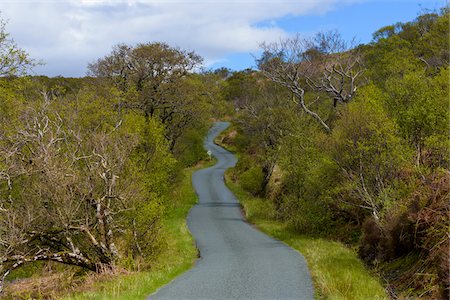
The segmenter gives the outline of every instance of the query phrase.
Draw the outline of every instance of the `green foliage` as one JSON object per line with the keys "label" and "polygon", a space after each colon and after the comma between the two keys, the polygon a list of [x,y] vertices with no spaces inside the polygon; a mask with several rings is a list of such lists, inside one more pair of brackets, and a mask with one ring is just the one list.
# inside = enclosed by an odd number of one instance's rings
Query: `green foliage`
{"label": "green foliage", "polygon": [[[220,96],[221,86],[216,80],[218,75],[210,74],[195,75],[187,73],[200,63],[201,58],[193,53],[170,47],[163,43],[149,43],[130,47],[123,45],[117,46],[109,57],[114,57],[114,62],[106,58],[92,65],[91,70],[99,77],[78,79],[37,77],[29,78],[3,78],[0,82],[0,204],[1,208],[0,231],[2,242],[0,255],[7,258],[0,267],[1,276],[25,262],[37,260],[55,260],[100,272],[118,265],[132,270],[152,267],[155,260],[166,247],[167,232],[163,230],[163,217],[171,203],[170,191],[182,167],[195,164],[204,157],[203,140],[214,105],[218,116],[226,109]],[[0,37],[0,48],[8,43],[15,52],[1,52],[2,70],[10,75],[18,74],[32,63],[4,32],[3,22]],[[126,78],[117,75],[114,71],[123,67],[126,61]],[[4,53],[9,60],[2,59]]]}
{"label": "green foliage", "polygon": [[[242,154],[232,175],[242,186],[247,215],[266,229],[304,252],[312,267],[314,280],[324,298],[384,297],[376,284],[365,294],[360,287],[370,278],[360,274],[362,268],[353,256],[331,243],[298,236],[289,230],[338,239],[355,245],[364,259],[384,271],[401,294],[448,298],[448,190],[450,141],[448,137],[449,11],[447,6],[440,11],[423,13],[413,21],[386,26],[375,32],[372,43],[350,50],[340,41],[338,32],[316,36],[325,43],[313,49],[297,49],[294,42],[288,45],[289,53],[266,52],[260,62],[263,71],[290,70],[294,82],[285,82],[297,96],[294,101],[290,92],[253,70],[231,73],[227,70],[198,74],[188,74],[202,61],[198,55],[160,43],[139,44],[134,47],[120,44],[109,55],[89,66],[95,78],[4,77],[0,81],[0,217],[1,255],[27,255],[42,250],[59,255],[73,250],[73,244],[93,263],[87,266],[94,270],[99,263],[116,264],[134,270],[151,267],[155,261],[162,261],[164,272],[174,275],[191,265],[192,259],[186,262],[186,251],[193,257],[190,239],[175,233],[195,197],[187,196],[188,205],[170,192],[182,167],[194,165],[205,156],[202,140],[210,119],[234,113],[236,124],[221,141]],[[13,42],[0,21],[0,75],[22,75],[35,63]],[[141,279],[153,287],[169,279],[163,274],[159,280],[146,273],[125,278],[119,285],[139,286]],[[409,262],[398,273],[390,269],[388,261]],[[180,260],[181,269],[161,258],[168,253],[169,259]],[[112,246],[106,249],[92,243],[92,237]],[[355,82],[351,77],[363,67],[367,68]],[[111,225],[112,239],[102,226],[106,221]],[[45,232],[41,238],[26,236],[37,231]],[[269,199],[249,199],[247,192]],[[128,296],[143,295],[147,290],[140,290]],[[110,217],[97,220],[106,210]],[[113,292],[105,292],[106,297],[119,296]],[[335,51],[325,48],[336,43]],[[115,247],[121,258],[114,258]],[[305,68],[306,58],[312,68]],[[319,119],[327,126],[320,128]],[[181,188],[187,189],[186,178]]]}
{"label": "green foliage", "polygon": [[[247,192],[243,190],[240,183],[227,180],[227,184],[243,205],[246,217],[251,222],[268,234],[284,242],[302,253],[306,260],[314,283],[316,299],[388,299],[387,295],[378,278],[369,272],[358,258],[356,252],[340,243],[308,235],[309,231],[292,231],[290,224],[274,219],[273,212],[274,207],[264,199],[256,198]],[[315,207],[311,216],[322,218],[319,207]],[[323,227],[315,229],[326,231],[331,225],[327,223],[323,223]],[[305,222],[315,220],[307,219],[303,215]],[[310,211],[308,205],[312,205],[308,202],[306,210]],[[311,225],[304,224],[309,230]]]}
{"label": "green foliage", "polygon": [[12,80],[1,79],[0,82],[0,129],[3,133],[9,131],[17,125],[18,117],[20,113],[23,109],[25,100],[23,95],[18,95],[17,90],[23,89],[21,88],[28,83],[28,79]]}
{"label": "green foliage", "polygon": [[261,193],[262,191],[263,185],[264,175],[261,168],[259,167],[251,167],[240,175],[240,179],[242,187],[247,191],[253,194],[253,195],[257,195]]}
{"label": "green foliage", "polygon": [[368,68],[368,74],[370,79],[374,81],[379,85],[383,85],[384,81],[389,78],[401,78],[404,74],[426,70],[427,73],[434,73],[442,67],[448,66],[449,60],[449,46],[448,42],[449,30],[449,13],[448,8],[443,8],[440,13],[426,13],[419,16],[414,21],[405,23],[400,23],[382,28],[374,34],[374,42],[364,50],[366,64]]}
{"label": "green foliage", "polygon": [[[186,169],[181,172],[180,180],[175,187],[170,193],[171,202],[168,202],[160,223],[161,237],[161,248],[157,256],[153,257],[151,270],[122,275],[117,275],[109,279],[96,281],[88,291],[67,295],[62,299],[143,299],[187,270],[192,266],[197,258],[197,250],[186,224],[186,217],[190,209],[197,201],[197,197],[191,183],[191,176],[194,171],[203,166]],[[129,263],[131,268],[135,268],[135,264],[132,259]]]}
{"label": "green foliage", "polygon": [[[119,91],[118,110],[130,109],[140,113],[147,119],[154,118],[160,121],[164,126],[164,136],[169,142],[169,149],[178,158],[184,155],[187,147],[179,142],[180,139],[187,140],[186,133],[191,130],[203,131],[212,112],[213,102],[224,103],[218,95],[219,88],[208,74],[198,75],[188,73],[200,65],[202,58],[193,52],[189,52],[163,43],[156,42],[130,46],[123,44],[116,45],[110,54],[94,63],[89,65],[90,72],[99,79],[105,79]],[[192,164],[192,159],[185,162]]]}
{"label": "green foliage", "polygon": [[[399,126],[402,137],[406,139],[416,150],[417,156],[417,164],[422,163],[425,156],[422,160],[422,155],[428,156],[430,160],[439,161],[441,166],[447,165],[445,158],[444,149],[448,147],[447,139],[449,119],[448,108],[448,68],[443,68],[437,75],[432,77],[428,76],[422,72],[418,72],[406,74],[403,78],[389,78],[386,82],[386,88],[385,90],[387,106],[393,117]],[[427,152],[425,143],[431,145],[434,151]],[[442,141],[437,143],[438,140]]]}
{"label": "green foliage", "polygon": [[51,87],[42,87],[46,92],[49,99],[55,103],[55,108],[62,117],[72,126],[79,126],[84,131],[108,130],[112,130],[120,120],[120,117],[115,109],[119,103],[118,91],[110,86],[96,84],[94,85],[86,85],[77,89],[73,92],[68,91],[67,87],[58,85]]}
{"label": "green foliage", "polygon": [[[252,156],[245,153],[244,154],[240,156],[235,168],[233,170],[234,173],[242,173],[246,171],[253,166],[255,162],[253,157]],[[235,141],[234,139],[233,142]]]}
{"label": "green foliage", "polygon": [[[169,151],[169,143],[164,136],[164,128],[158,120],[152,119],[146,120],[143,116],[130,114],[124,119],[125,124],[130,121],[131,128],[127,129],[130,133],[137,133],[140,137],[141,142],[133,154],[132,159],[135,170],[130,176],[135,177],[138,181],[141,180],[145,184],[141,187],[148,193],[154,193],[160,197],[167,194],[168,189],[170,185],[170,178],[174,169],[176,161],[173,156]],[[143,197],[145,200],[148,196]]]}
{"label": "green foliage", "polygon": [[[382,106],[379,90],[372,86],[367,86],[360,94],[359,98],[352,103],[348,105],[331,136],[330,153],[334,163],[339,167],[339,182],[334,190],[336,200],[340,199],[351,206],[366,209],[378,218],[387,201],[396,201],[395,193],[396,189],[395,182],[400,170],[408,158],[408,148],[403,146],[401,140],[396,134],[395,124],[389,119]],[[350,211],[355,208],[349,207]]]}
{"label": "green foliage", "polygon": [[283,215],[287,225],[288,226],[297,232],[313,236],[329,236],[334,230],[334,226],[331,212],[320,200],[315,201],[307,200],[300,198],[296,198],[292,195],[283,197],[282,201],[282,205],[279,211]]}
{"label": "green foliage", "polygon": [[[149,267],[163,248],[164,240],[161,223],[175,171],[176,161],[169,149],[169,143],[165,136],[165,128],[157,119],[145,119],[143,115],[118,110],[119,94],[115,88],[97,81],[66,81],[60,85],[46,79],[30,80],[20,78],[12,80],[2,80],[3,99],[1,108],[4,112],[0,120],[0,153],[0,198],[2,209],[0,233],[5,244],[0,249],[5,257],[16,255],[27,260],[33,260],[32,255],[41,248],[40,253],[62,255],[76,251],[83,254],[85,261],[69,260],[64,262],[95,270],[100,264],[111,265],[118,263],[131,269]],[[3,264],[1,271],[7,273],[9,265]],[[27,239],[33,242],[23,244],[21,239]],[[39,240],[35,235],[43,235]]]}
{"label": "green foliage", "polygon": [[[180,163],[184,166],[193,166],[199,161],[207,158],[206,152],[203,146],[204,138],[206,130],[199,130],[191,129],[186,132],[180,140],[178,149],[179,153],[177,156]],[[182,147],[184,149],[179,149]]]}
{"label": "green foliage", "polygon": [[238,102],[243,101],[243,98],[247,97],[249,93],[249,89],[254,89],[254,86],[256,78],[254,75],[257,74],[251,70],[246,70],[244,71],[236,72],[231,75],[225,82],[225,87],[223,92],[224,96],[227,101],[231,101]]}
{"label": "green foliage", "polygon": [[26,51],[18,47],[14,40],[6,30],[6,22],[2,19],[0,19],[0,76],[16,76],[25,75],[36,63],[29,55]]}
{"label": "green foliage", "polygon": [[[320,101],[321,91],[312,92],[314,87],[309,86],[302,97],[308,108],[322,116],[328,116],[324,120],[330,130],[325,133],[306,114],[289,105],[289,96],[258,79],[259,73],[240,73],[229,79],[230,96],[239,110],[236,117],[237,134],[232,141],[235,147],[242,141],[248,141],[245,145],[235,148],[243,152],[232,177],[244,187],[252,176],[248,175],[258,166],[267,177],[266,194],[272,202],[260,201],[270,212],[261,215],[282,221],[283,225],[302,233],[314,235],[319,234],[351,243],[360,249],[360,254],[367,262],[382,265],[408,255],[415,255],[420,258],[417,264],[411,264],[395,273],[386,272],[391,284],[399,288],[397,293],[409,296],[426,295],[433,298],[448,298],[448,284],[444,279],[448,273],[441,267],[448,241],[442,234],[449,225],[442,219],[448,212],[443,203],[448,200],[448,194],[442,183],[448,182],[450,141],[448,137],[448,128],[450,121],[448,112],[449,12],[447,7],[438,12],[426,12],[410,22],[383,27],[374,34],[373,42],[353,50],[364,61],[364,80],[358,82],[357,92],[331,109]],[[293,77],[299,85],[304,83],[300,75],[305,62],[292,67],[290,59],[281,64],[283,58],[290,58],[289,53],[272,51],[264,54],[262,72],[268,73],[284,85],[288,85],[281,75],[298,74]],[[303,54],[315,60],[320,54],[314,49]],[[302,51],[289,45],[279,45],[295,53]],[[285,49],[270,45],[266,45],[266,50]],[[278,73],[270,73],[272,67],[278,67]],[[414,280],[404,284],[411,275]],[[340,53],[343,58],[350,57],[344,53]],[[264,171],[271,167],[274,173]]]}
{"label": "green foliage", "polygon": [[365,54],[365,60],[368,68],[367,73],[368,77],[378,85],[383,85],[385,79],[392,77],[401,78],[406,73],[417,71],[423,69],[420,60],[414,56],[414,52],[411,48],[411,44],[409,42],[402,39],[397,36],[394,36],[388,39],[384,39],[372,46],[367,47],[364,52]]}

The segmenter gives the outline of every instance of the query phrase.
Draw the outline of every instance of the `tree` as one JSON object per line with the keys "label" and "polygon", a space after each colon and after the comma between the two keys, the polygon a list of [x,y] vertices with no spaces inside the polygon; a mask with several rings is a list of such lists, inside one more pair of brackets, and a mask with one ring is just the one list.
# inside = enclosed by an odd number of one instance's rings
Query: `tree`
{"label": "tree", "polygon": [[242,131],[247,137],[247,146],[249,151],[253,152],[258,156],[258,160],[261,164],[263,176],[262,182],[257,193],[264,191],[271,177],[275,167],[278,161],[280,142],[286,135],[290,134],[295,117],[293,113],[294,105],[290,102],[284,100],[289,97],[288,92],[278,85],[256,72],[247,73],[243,72],[237,72],[228,78],[227,96],[232,99],[239,110],[239,117],[236,121]]}
{"label": "tree", "polygon": [[6,22],[0,19],[0,76],[4,76],[23,75],[27,73],[36,63],[29,55],[26,51],[18,47],[14,40],[10,36],[10,35],[6,30]]}
{"label": "tree", "polygon": [[88,66],[91,75],[108,78],[121,90],[126,93],[133,90],[139,93],[139,97],[136,103],[125,103],[130,107],[142,110],[146,116],[151,117],[159,110],[163,110],[175,104],[169,102],[170,92],[172,88],[178,84],[181,79],[187,76],[189,71],[191,71],[201,63],[201,57],[194,53],[181,50],[177,48],[173,48],[164,43],[150,43],[146,44],[138,44],[135,48],[124,44],[116,45],[110,55],[107,56]]}
{"label": "tree", "polygon": [[201,64],[202,58],[194,53],[171,47],[164,43],[149,43],[145,44],[139,44],[135,47],[122,44],[115,46],[111,54],[89,65],[90,75],[107,78],[112,81],[115,86],[121,90],[124,95],[124,100],[121,104],[124,108],[136,109],[142,112],[146,118],[157,117],[166,127],[167,131],[166,135],[170,141],[173,149],[179,134],[179,129],[183,128],[194,120],[189,107],[193,105],[192,100],[184,97],[182,86],[186,86],[186,79],[189,73]]}
{"label": "tree", "polygon": [[313,38],[302,38],[298,36],[270,44],[263,43],[261,47],[264,52],[261,58],[257,61],[260,69],[267,78],[288,88],[293,95],[293,100],[303,112],[314,118],[327,133],[331,132],[331,128],[324,117],[310,107],[320,99],[320,94],[315,101],[307,103],[305,97],[305,93],[310,91],[324,94],[333,101],[333,108],[339,103],[348,103],[356,93],[360,77],[363,72],[363,67],[358,48],[353,48],[343,41],[339,33],[334,31],[319,33]]}
{"label": "tree", "polygon": [[395,30],[381,29],[374,34],[374,42],[364,50],[365,61],[368,68],[366,73],[377,86],[381,87],[386,96],[385,101],[387,111],[399,126],[399,131],[404,139],[416,150],[416,165],[438,165],[444,167],[448,164],[448,155],[444,154],[448,152],[448,128],[449,116],[447,112],[448,104],[448,54],[449,18],[448,8],[443,8],[440,13],[428,13],[418,16],[414,21],[405,23],[398,23],[394,26]]}
{"label": "tree", "polygon": [[[108,102],[113,94],[101,96],[102,92],[98,85],[95,94],[88,88],[81,89],[76,95],[58,96],[51,92],[43,92],[39,99],[27,99],[27,106],[20,110],[14,129],[2,130],[4,126],[0,126],[0,224],[0,286],[11,271],[25,264],[37,261],[52,261],[72,265],[99,272],[113,268],[121,258],[149,257],[154,249],[158,247],[159,223],[162,214],[163,196],[167,191],[169,178],[172,174],[174,159],[170,153],[159,122],[150,119],[150,135],[144,134],[144,116],[129,114],[118,117]],[[152,151],[142,151],[142,139],[146,139],[145,145]],[[94,111],[96,118],[90,118]]]}
{"label": "tree", "polygon": [[124,157],[122,151],[115,153],[107,153],[107,135],[91,137],[90,151],[82,147],[81,138],[73,131],[65,129],[61,118],[48,112],[45,106],[39,110],[29,109],[26,116],[26,124],[13,136],[6,137],[6,142],[2,144],[2,169],[1,222],[0,248],[1,266],[1,282],[13,270],[26,263],[41,260],[51,260],[95,270],[103,265],[110,265],[118,255],[113,236],[114,231],[111,214],[119,201],[120,197],[116,190],[117,173],[123,165]]}

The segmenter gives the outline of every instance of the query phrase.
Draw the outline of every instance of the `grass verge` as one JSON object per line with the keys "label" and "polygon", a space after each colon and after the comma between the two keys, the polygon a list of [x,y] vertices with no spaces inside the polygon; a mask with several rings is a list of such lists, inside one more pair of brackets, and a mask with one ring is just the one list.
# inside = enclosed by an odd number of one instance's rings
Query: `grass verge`
{"label": "grass verge", "polygon": [[178,188],[173,191],[171,201],[172,204],[168,211],[163,224],[164,235],[167,236],[167,241],[168,245],[167,249],[154,264],[151,270],[121,275],[114,275],[111,279],[96,280],[88,291],[68,295],[63,298],[68,300],[89,299],[144,299],[161,287],[192,267],[198,255],[193,239],[186,225],[186,217],[190,209],[197,201],[197,197],[191,183],[191,176],[194,171],[211,165],[215,162],[213,161],[183,170],[183,178]]}
{"label": "grass verge", "polygon": [[[358,258],[355,251],[338,242],[326,239],[307,236],[292,231],[283,222],[276,220],[272,217],[273,206],[268,200],[255,197],[246,191],[236,182],[231,179],[232,169],[225,172],[226,183],[240,201],[243,207],[246,219],[267,234],[287,244],[302,253],[306,260],[310,271],[314,286],[316,299],[359,299],[363,300],[370,299],[389,299],[377,275],[370,272]],[[233,142],[229,143],[228,140],[233,140],[236,135],[236,127],[232,125],[216,138],[215,142],[230,151],[239,154]]]}
{"label": "grass verge", "polygon": [[228,186],[240,201],[243,206],[247,220],[255,225],[264,232],[287,244],[302,253],[306,260],[313,280],[315,291],[315,299],[389,299],[385,291],[377,278],[366,269],[353,250],[348,248],[340,243],[326,239],[309,237],[291,231],[282,222],[274,220],[270,218],[270,205],[266,199],[256,198],[241,188],[238,183],[232,181],[226,176]]}
{"label": "grass verge", "polygon": [[[247,220],[264,232],[287,244],[302,253],[306,260],[314,283],[316,299],[388,299],[386,292],[376,275],[371,273],[358,258],[355,251],[338,242],[325,239],[301,235],[288,229],[285,223],[272,219],[271,205],[267,200],[255,197],[243,189],[238,182],[233,182],[230,178],[231,169],[225,173],[226,183],[240,201],[243,207]],[[216,138],[215,142],[228,150],[237,154],[237,147],[225,140],[229,138],[233,139],[237,135],[235,126],[232,125]]]}

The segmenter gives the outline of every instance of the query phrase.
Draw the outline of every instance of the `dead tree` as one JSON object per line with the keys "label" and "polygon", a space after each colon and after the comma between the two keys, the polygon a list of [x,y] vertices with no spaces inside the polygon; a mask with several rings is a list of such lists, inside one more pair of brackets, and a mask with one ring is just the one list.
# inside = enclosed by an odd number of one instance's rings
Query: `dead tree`
{"label": "dead tree", "polygon": [[330,124],[327,124],[326,119],[313,109],[312,105],[321,99],[320,93],[315,101],[307,103],[305,99],[305,93],[310,92],[324,93],[333,103],[334,108],[339,103],[349,103],[358,89],[359,80],[364,69],[358,51],[345,43],[337,31],[331,31],[326,33],[319,33],[313,38],[302,38],[298,35],[281,41],[277,43],[268,44],[264,43],[261,46],[263,53],[262,57],[257,61],[260,69],[265,76],[271,80],[286,87],[291,91],[293,100],[301,111],[314,118],[327,133],[331,132]]}
{"label": "dead tree", "polygon": [[94,271],[100,271],[112,268],[119,255],[115,242],[115,234],[125,227],[118,216],[127,209],[127,200],[122,195],[126,184],[118,185],[119,175],[126,165],[130,151],[136,143],[132,140],[121,140],[110,133],[96,132],[88,136],[81,136],[78,130],[65,127],[65,122],[57,113],[48,109],[48,101],[45,101],[41,108],[28,110],[24,117],[24,126],[11,136],[5,136],[0,143],[0,293],[4,281],[11,271],[27,263],[44,260],[79,266]]}

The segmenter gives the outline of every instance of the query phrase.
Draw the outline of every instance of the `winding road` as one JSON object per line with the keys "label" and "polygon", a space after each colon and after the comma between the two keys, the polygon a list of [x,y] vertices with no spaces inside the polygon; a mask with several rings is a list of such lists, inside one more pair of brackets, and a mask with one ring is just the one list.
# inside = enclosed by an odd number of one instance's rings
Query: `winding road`
{"label": "winding road", "polygon": [[205,143],[205,148],[212,151],[213,156],[217,158],[218,162],[215,166],[197,171],[193,176],[192,181],[199,198],[199,203],[191,209],[187,221],[189,229],[195,238],[201,257],[193,268],[156,292],[148,299],[314,299],[314,293],[309,273],[303,256],[283,243],[273,239],[248,224],[242,216],[239,203],[233,194],[224,184],[223,176],[226,169],[234,166],[237,161],[234,155],[214,143],[214,138],[230,125],[226,122],[217,122],[210,130]]}

